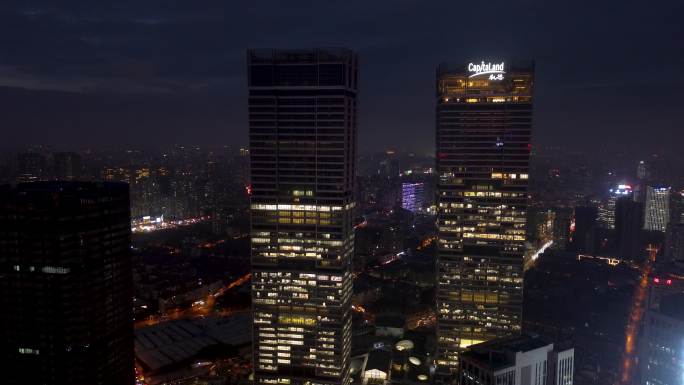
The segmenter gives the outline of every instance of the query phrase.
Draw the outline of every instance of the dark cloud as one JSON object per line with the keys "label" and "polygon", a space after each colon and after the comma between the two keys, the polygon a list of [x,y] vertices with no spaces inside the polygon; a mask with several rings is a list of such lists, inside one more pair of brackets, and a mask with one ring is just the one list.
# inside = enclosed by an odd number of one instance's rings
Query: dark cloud
{"label": "dark cloud", "polygon": [[[0,92],[7,122],[18,144],[39,139],[70,143],[106,141],[111,135],[103,129],[136,133],[132,135],[114,135],[120,140],[213,143],[220,141],[246,141],[245,65],[244,52],[248,47],[281,47],[346,46],[359,51],[362,68],[361,146],[366,149],[390,146],[428,152],[433,146],[434,67],[442,61],[489,57],[533,58],[537,60],[536,137],[537,143],[592,147],[607,143],[619,144],[620,138],[656,146],[662,136],[682,140],[682,111],[677,95],[684,82],[684,58],[681,1],[590,1],[505,0],[480,1],[216,1],[19,1],[7,0],[0,4],[0,86],[32,89],[31,97],[11,98],[12,91]],[[51,100],[62,109],[36,110],[31,98]],[[54,124],[60,125],[60,135],[54,135]]]}

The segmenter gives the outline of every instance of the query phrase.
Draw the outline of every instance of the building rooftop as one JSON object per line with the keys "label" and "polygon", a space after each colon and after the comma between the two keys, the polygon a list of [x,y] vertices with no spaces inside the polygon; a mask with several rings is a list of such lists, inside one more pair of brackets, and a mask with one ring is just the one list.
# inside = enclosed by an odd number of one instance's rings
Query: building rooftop
{"label": "building rooftop", "polygon": [[[440,63],[437,70],[439,75],[446,74],[465,74],[469,73],[468,65],[473,64],[477,65],[486,63],[480,60],[475,60],[472,62],[467,61],[459,62],[454,62],[452,61]],[[493,64],[503,62],[506,71],[514,73],[533,73],[535,68],[535,62],[532,60],[522,60],[518,59],[512,60],[503,58],[502,60],[495,60]],[[490,63],[486,59],[485,62]]]}
{"label": "building rooftop", "polygon": [[339,47],[331,47],[327,48],[295,49],[249,49],[248,56],[251,64],[308,64],[338,62],[345,62],[351,58],[354,54],[351,50]]}
{"label": "building rooftop", "polygon": [[251,342],[251,317],[247,314],[240,314],[230,317],[209,317],[197,320],[187,319],[167,322],[135,330],[135,351],[137,358],[151,370],[155,371],[170,365],[183,362],[198,354],[201,350],[211,345],[222,344],[233,346],[238,346]]}
{"label": "building rooftop", "polygon": [[514,365],[516,353],[525,353],[551,344],[550,342],[534,334],[522,334],[524,335],[497,339],[475,345],[470,346],[467,351],[462,354],[463,359],[475,361],[481,365],[490,367],[493,370]]}
{"label": "building rooftop", "polygon": [[376,327],[382,327],[403,328],[405,325],[405,317],[401,315],[397,314],[380,314],[375,318],[375,323]]}
{"label": "building rooftop", "polygon": [[372,350],[369,353],[365,369],[365,371],[374,370],[379,370],[383,372],[388,373],[390,364],[392,359],[392,355],[391,352],[383,349],[378,349]]}

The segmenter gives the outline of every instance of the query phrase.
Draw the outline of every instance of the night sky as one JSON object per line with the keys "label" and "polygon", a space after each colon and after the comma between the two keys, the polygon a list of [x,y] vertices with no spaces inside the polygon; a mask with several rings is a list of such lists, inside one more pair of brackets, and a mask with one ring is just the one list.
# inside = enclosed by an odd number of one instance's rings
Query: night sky
{"label": "night sky", "polygon": [[247,126],[245,49],[250,48],[305,48],[319,46],[344,46],[358,51],[360,58],[360,147],[367,151],[390,147],[427,153],[432,151],[434,139],[434,82],[436,65],[444,61],[496,60],[509,57],[537,60],[534,143],[544,146],[561,146],[588,151],[623,148],[632,151],[676,150],[684,141],[684,1],[552,1],[468,1],[378,1],[303,1],[167,0],[71,1],[53,0],[41,2],[4,0],[0,4],[0,117],[5,145],[48,143],[64,146],[86,146],[225,143],[238,146],[247,142]]}

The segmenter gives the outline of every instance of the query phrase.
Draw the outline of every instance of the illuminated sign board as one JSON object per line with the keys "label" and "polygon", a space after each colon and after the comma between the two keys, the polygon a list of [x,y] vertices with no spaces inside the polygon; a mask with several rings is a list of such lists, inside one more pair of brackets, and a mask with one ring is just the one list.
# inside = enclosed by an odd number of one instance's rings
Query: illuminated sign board
{"label": "illuminated sign board", "polygon": [[479,77],[480,76],[489,75],[488,80],[503,80],[505,72],[505,62],[495,63],[487,62],[486,64],[483,60],[480,64],[470,62],[468,65],[468,70],[470,73],[469,78]]}
{"label": "illuminated sign board", "polygon": [[631,185],[623,184],[619,184],[617,188],[613,189],[610,189],[610,192],[616,195],[627,195],[631,193],[632,189]]}

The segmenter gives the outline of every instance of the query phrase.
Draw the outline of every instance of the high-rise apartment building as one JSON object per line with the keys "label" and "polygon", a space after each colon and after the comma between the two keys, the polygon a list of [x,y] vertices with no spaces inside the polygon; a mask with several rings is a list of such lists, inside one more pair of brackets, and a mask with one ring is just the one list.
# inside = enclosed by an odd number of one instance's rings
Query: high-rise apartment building
{"label": "high-rise apartment building", "polygon": [[2,384],[132,385],[134,381],[133,320],[133,288],[130,252],[130,222],[128,185],[116,183],[36,182],[0,187],[0,318],[0,359],[3,363]]}
{"label": "high-rise apartment building", "polygon": [[527,203],[527,193],[532,123],[532,104],[534,64],[501,62],[491,63],[479,62],[462,65],[445,64],[438,67],[437,78],[436,137],[438,181],[437,193],[438,247],[437,287],[438,337],[437,368],[439,376],[456,376],[458,353],[469,346],[496,338],[520,333],[523,296],[523,264]]}
{"label": "high-rise apartment building", "polygon": [[659,231],[664,232],[670,219],[670,210],[669,212],[671,187],[659,187],[647,186],[646,191],[644,225],[645,230]]}
{"label": "high-rise apartment building", "polygon": [[253,352],[256,384],[350,384],[351,295],[352,291],[351,262],[354,246],[353,219],[357,129],[357,58],[354,52],[344,49],[313,49],[309,50],[250,50],[247,55],[248,63],[251,192],[252,288],[254,324],[253,335]]}

